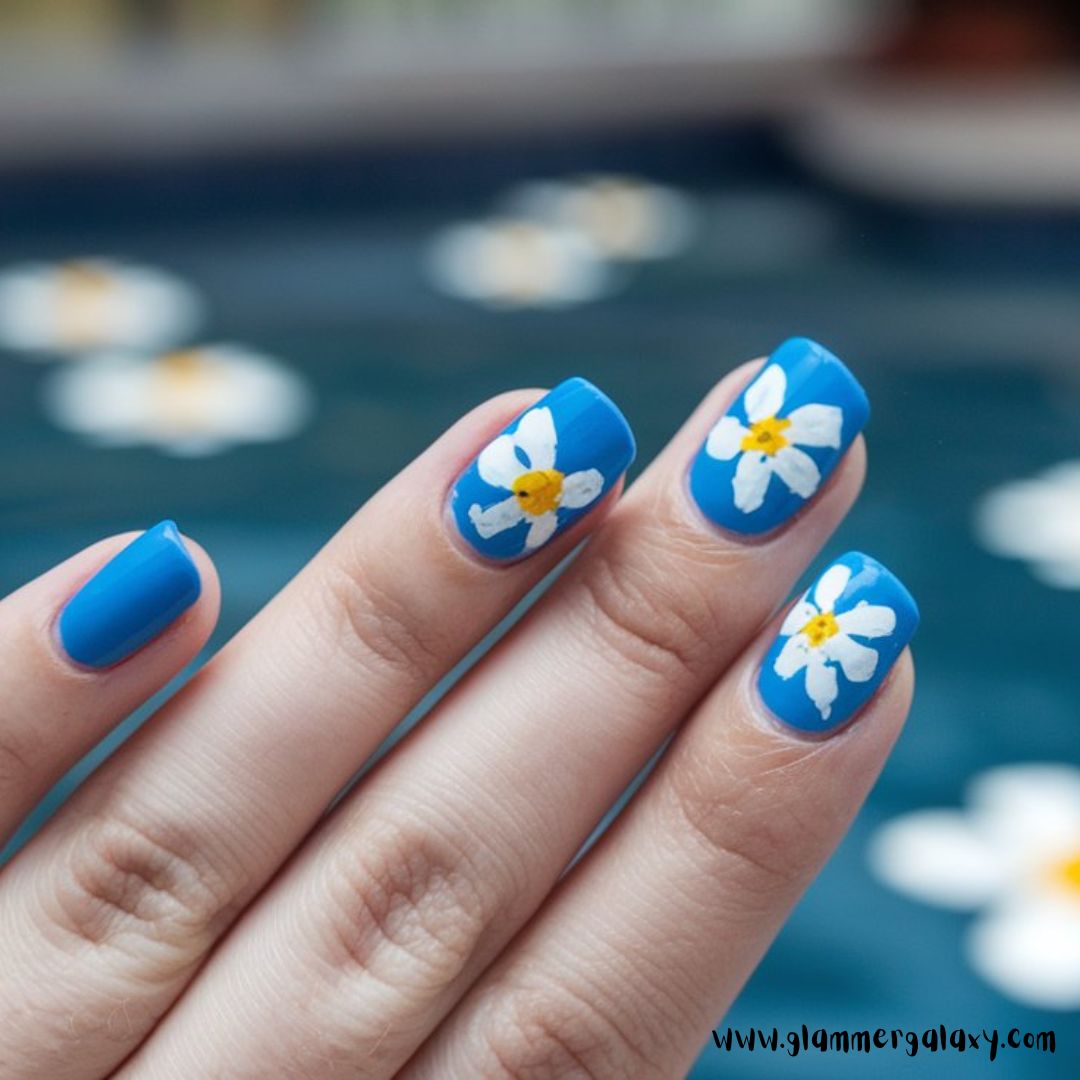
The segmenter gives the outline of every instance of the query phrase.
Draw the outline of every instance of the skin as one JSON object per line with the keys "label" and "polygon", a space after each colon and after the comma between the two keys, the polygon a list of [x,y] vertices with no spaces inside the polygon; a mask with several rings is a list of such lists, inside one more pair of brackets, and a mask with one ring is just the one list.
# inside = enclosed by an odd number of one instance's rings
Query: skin
{"label": "skin", "polygon": [[[746,364],[720,383],[637,482],[529,559],[499,567],[475,559],[444,519],[445,494],[476,452],[541,392],[504,394],[471,412],[365,505],[310,564],[113,757],[0,873],[0,1070],[6,1078],[375,1077],[680,1077],[856,814],[902,726],[912,695],[912,664],[906,652],[862,714],[830,739],[811,739],[782,727],[756,699],[753,676],[778,627],[784,598],[854,502],[866,469],[861,438],[809,506],[774,535],[748,542],[711,529],[685,493],[684,472],[711,425],[754,373]],[[157,640],[107,672],[76,670],[57,646],[53,623],[65,600],[131,536],[98,543],[0,602],[0,833],[9,833],[54,779],[198,652],[217,618],[218,585],[208,556],[191,543],[205,585],[199,602]],[[326,807],[397,722],[504,614],[587,536],[590,542],[536,606],[328,816]],[[568,875],[564,871],[605,810],[673,731],[672,744],[626,811]]]}

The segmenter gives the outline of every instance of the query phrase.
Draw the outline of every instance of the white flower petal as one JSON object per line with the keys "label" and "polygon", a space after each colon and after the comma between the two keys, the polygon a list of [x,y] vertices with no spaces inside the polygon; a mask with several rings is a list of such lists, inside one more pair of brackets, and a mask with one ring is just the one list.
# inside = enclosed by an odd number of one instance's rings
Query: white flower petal
{"label": "white flower petal", "polygon": [[774,670],[779,677],[786,679],[791,677],[805,667],[809,661],[810,649],[808,639],[803,634],[796,634],[787,641],[778,655],[774,663]]}
{"label": "white flower petal", "polygon": [[530,470],[546,470],[554,468],[557,437],[551,410],[545,407],[530,409],[520,420],[513,436],[514,443],[527,455]]}
{"label": "white flower petal", "polygon": [[1008,883],[1008,867],[993,844],[974,827],[965,814],[957,811],[929,810],[907,814],[888,823],[878,830],[869,852],[870,866],[878,879],[900,892],[924,902],[958,910],[973,910],[1000,894]]}
{"label": "white flower petal", "polygon": [[568,509],[575,509],[583,507],[594,501],[601,493],[603,486],[603,475],[599,470],[591,469],[577,472],[569,475],[564,478],[559,506]]}
{"label": "white flower petal", "polygon": [[487,539],[516,525],[522,521],[525,515],[516,498],[512,496],[486,509],[482,509],[477,503],[471,506],[468,512],[469,519],[481,537]]}
{"label": "white flower petal", "polygon": [[823,611],[832,611],[841,594],[846,587],[851,575],[851,571],[849,567],[843,564],[834,564],[824,573],[818,582],[814,591],[814,599],[819,608]]}
{"label": "white flower petal", "polygon": [[730,460],[740,451],[742,440],[749,434],[749,430],[733,417],[725,416],[714,426],[710,432],[705,445],[706,453],[711,457],[718,460]]}
{"label": "white flower petal", "polygon": [[790,445],[778,450],[773,459],[773,469],[794,493],[805,499],[809,498],[817,489],[821,481],[821,476],[817,465],[806,453]]}
{"label": "white flower petal", "polygon": [[838,694],[838,686],[836,669],[825,662],[819,651],[815,650],[811,652],[806,674],[806,686],[808,695],[818,709],[823,720],[827,720],[831,714],[831,707]]}
{"label": "white flower petal", "polygon": [[744,405],[748,420],[753,423],[776,415],[782,406],[786,390],[786,377],[782,368],[775,364],[769,364],[745,391]]}
{"label": "white flower petal", "polygon": [[980,921],[972,929],[967,944],[969,960],[976,971],[1006,996],[1033,1006],[1051,1009],[1080,1009],[1080,906],[1076,902],[1024,900],[1003,908]]}
{"label": "white flower petal", "polygon": [[481,451],[477,461],[477,466],[480,477],[491,486],[512,490],[513,482],[527,470],[515,453],[515,439],[508,435],[500,435]]}
{"label": "white flower petal", "polygon": [[857,683],[865,682],[873,677],[878,661],[878,654],[876,650],[856,642],[845,634],[840,632],[827,639],[821,647],[828,658],[839,663],[847,680]]}
{"label": "white flower petal", "polygon": [[813,618],[819,614],[818,608],[808,600],[808,594],[806,594],[790,609],[780,629],[780,634],[785,636],[795,634],[799,631]]}
{"label": "white flower petal", "polygon": [[872,605],[865,601],[860,601],[855,607],[837,615],[837,622],[843,632],[869,638],[876,638],[890,634],[895,630],[896,615],[894,610],[884,605]]}
{"label": "white flower petal", "polygon": [[526,549],[534,549],[539,547],[552,537],[557,525],[557,516],[555,511],[550,511],[534,518],[526,537],[525,544]]}
{"label": "white flower petal", "polygon": [[743,454],[738,463],[733,481],[734,501],[736,507],[746,513],[754,512],[762,505],[772,472],[769,460],[765,454],[748,452]]}
{"label": "white flower petal", "polygon": [[842,420],[842,410],[837,406],[817,404],[808,404],[792,411],[787,417],[791,424],[783,433],[785,438],[791,443],[802,446],[839,448],[841,442]]}
{"label": "white flower petal", "polygon": [[1003,767],[983,773],[971,786],[969,798],[974,821],[1003,851],[1021,853],[1025,859],[1035,861],[1075,847],[1080,831],[1080,771],[1067,765],[1037,764]]}

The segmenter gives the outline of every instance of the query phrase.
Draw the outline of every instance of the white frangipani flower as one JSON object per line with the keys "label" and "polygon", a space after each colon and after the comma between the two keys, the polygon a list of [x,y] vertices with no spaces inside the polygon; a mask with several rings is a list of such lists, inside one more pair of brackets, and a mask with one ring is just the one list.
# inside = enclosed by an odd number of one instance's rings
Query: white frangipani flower
{"label": "white frangipani flower", "polygon": [[572,180],[533,181],[522,185],[508,195],[507,204],[512,212],[539,221],[575,231],[587,240],[606,258],[614,260],[649,260],[673,256],[687,245],[693,235],[694,209],[688,197],[676,189],[631,176],[601,175]]}
{"label": "white frangipani flower", "polygon": [[150,357],[121,354],[99,356],[57,371],[46,387],[45,407],[57,425],[106,446],[150,445],[174,455],[195,456],[217,452],[237,443],[274,441],[296,433],[310,413],[311,397],[300,377],[276,361],[245,348],[218,344]]}
{"label": "white frangipani flower", "polygon": [[437,236],[428,253],[428,268],[435,285],[451,296],[496,307],[558,307],[592,300],[606,292],[611,282],[607,267],[589,242],[572,230],[521,219],[499,218],[451,226]]}
{"label": "white frangipani flower", "polygon": [[508,498],[485,509],[476,503],[469,508],[469,519],[481,537],[487,539],[524,521],[530,522],[524,545],[527,550],[537,548],[549,539],[556,530],[558,509],[579,509],[592,503],[601,493],[604,481],[602,473],[596,469],[581,470],[567,475],[556,468],[557,435],[550,408],[542,407],[525,412],[513,434],[501,434],[481,452],[477,461],[478,474],[487,484],[512,492]]}
{"label": "white frangipani flower", "polygon": [[981,499],[976,518],[976,532],[983,545],[994,554],[1026,561],[1035,577],[1048,586],[1067,589],[1080,589],[1080,461],[1067,461],[1054,466],[1033,478],[1005,483]]}
{"label": "white frangipani flower", "polygon": [[132,349],[153,349],[170,346],[188,337],[194,330],[201,314],[201,303],[191,287],[165,271],[111,260],[94,258],[15,267],[0,274],[0,344],[32,354],[64,353],[113,348]]}
{"label": "white frangipani flower", "polygon": [[1080,1009],[1080,769],[1066,765],[1029,764],[997,768],[977,777],[969,789],[968,810],[927,810],[901,816],[880,829],[870,850],[871,867],[883,882],[920,901],[958,910],[983,912],[968,933],[965,952],[973,968],[1000,992],[1020,1002],[1050,1009]]}
{"label": "white frangipani flower", "polygon": [[791,491],[808,500],[821,484],[821,473],[815,461],[799,447],[819,447],[840,448],[843,412],[837,405],[805,404],[782,416],[787,387],[786,373],[778,364],[770,364],[746,389],[744,405],[749,426],[744,426],[735,416],[725,415],[712,429],[706,442],[706,453],[717,460],[726,461],[740,455],[733,480],[734,502],[738,509],[750,513],[760,508],[764,501],[771,477],[776,474]]}
{"label": "white frangipani flower", "polygon": [[852,635],[871,639],[890,635],[896,627],[896,614],[892,608],[862,601],[846,611],[836,612],[835,607],[851,576],[851,569],[840,562],[829,568],[816,584],[811,601],[809,592],[793,606],[781,627],[780,636],[789,636],[773,664],[776,674],[785,680],[806,669],[806,691],[824,720],[828,719],[838,694],[837,664],[850,682],[860,683],[869,681],[876,671],[879,655],[876,650],[854,640]]}

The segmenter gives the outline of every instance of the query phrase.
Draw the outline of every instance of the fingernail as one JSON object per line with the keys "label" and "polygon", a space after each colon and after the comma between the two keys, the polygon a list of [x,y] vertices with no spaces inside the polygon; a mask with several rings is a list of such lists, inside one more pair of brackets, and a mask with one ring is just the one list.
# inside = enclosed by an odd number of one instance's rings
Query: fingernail
{"label": "fingernail", "polygon": [[560,384],[520,416],[486,447],[455,483],[450,506],[461,536],[482,556],[500,561],[534,553],[593,509],[631,464],[636,450],[630,426],[612,401],[584,378],[572,378]]}
{"label": "fingernail", "polygon": [[791,338],[776,349],[755,378],[712,429],[691,466],[689,486],[694,499],[708,520],[739,534],[759,534],[776,528],[798,511],[818,491],[869,418],[869,405],[865,392],[845,365],[824,347],[806,338]]}
{"label": "fingernail", "polygon": [[916,631],[920,616],[915,601],[900,581],[878,561],[855,551],[837,559],[791,609],[762,665],[757,682],[762,701],[783,723],[806,732],[830,732],[840,727],[870,699]]}
{"label": "fingernail", "polygon": [[166,520],[145,532],[105,564],[69,601],[59,618],[59,637],[66,654],[78,664],[102,669],[123,660],[158,635],[198,599],[201,589],[200,575],[173,521]]}

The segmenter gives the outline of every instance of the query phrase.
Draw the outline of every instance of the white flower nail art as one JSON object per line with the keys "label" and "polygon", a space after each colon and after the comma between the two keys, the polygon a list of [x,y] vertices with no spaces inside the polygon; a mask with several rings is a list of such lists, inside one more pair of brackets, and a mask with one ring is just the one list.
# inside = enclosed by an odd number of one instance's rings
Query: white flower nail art
{"label": "white flower nail art", "polygon": [[527,550],[538,548],[555,533],[559,509],[580,509],[595,501],[603,489],[604,475],[595,468],[565,474],[556,467],[557,435],[551,410],[541,406],[523,414],[514,433],[500,435],[482,451],[477,460],[477,468],[481,478],[489,485],[510,491],[509,497],[487,508],[473,503],[467,515],[481,537],[487,539],[524,521],[529,523],[524,545]]}
{"label": "white flower nail art", "polygon": [[829,718],[839,691],[837,666],[849,682],[862,683],[873,678],[879,658],[878,651],[856,641],[855,637],[874,639],[892,634],[896,625],[896,614],[892,608],[861,601],[849,610],[838,612],[834,609],[850,578],[852,569],[839,563],[829,568],[816,584],[811,601],[809,592],[791,609],[780,630],[780,637],[788,637],[773,665],[776,674],[785,681],[805,669],[807,694],[825,721]]}
{"label": "white flower nail art", "polygon": [[1068,765],[1027,764],[994,769],[977,777],[970,789],[968,810],[927,810],[904,815],[885,825],[876,836],[870,852],[871,868],[884,883],[920,901],[956,910],[983,911],[967,935],[966,952],[972,967],[1001,993],[1017,1001],[1044,1008],[1080,1009],[1080,770]]}
{"label": "white flower nail art", "polygon": [[731,415],[723,417],[711,430],[705,446],[706,453],[717,460],[728,461],[741,454],[732,480],[735,506],[744,513],[750,513],[762,507],[771,478],[775,473],[791,491],[805,499],[811,498],[821,482],[821,474],[815,460],[798,447],[839,449],[841,442],[843,411],[836,405],[806,404],[782,416],[788,381],[783,370],[778,364],[770,364],[746,390],[744,404],[749,428]]}

